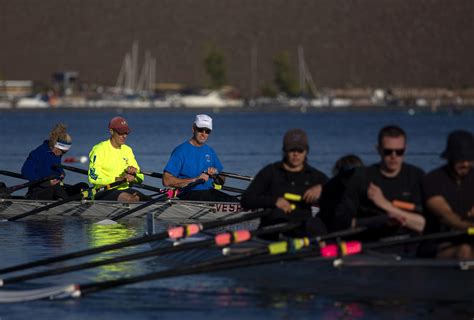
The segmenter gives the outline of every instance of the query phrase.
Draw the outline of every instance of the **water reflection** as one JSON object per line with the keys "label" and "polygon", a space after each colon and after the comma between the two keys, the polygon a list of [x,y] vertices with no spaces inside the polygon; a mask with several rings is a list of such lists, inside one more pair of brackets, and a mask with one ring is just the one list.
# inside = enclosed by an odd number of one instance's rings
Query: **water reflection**
{"label": "water reflection", "polygon": [[[89,247],[95,247],[113,244],[133,238],[137,236],[137,230],[132,226],[121,224],[105,225],[91,224],[88,229],[89,239],[88,237]],[[96,272],[93,277],[93,281],[104,281],[114,279],[118,277],[123,277],[140,272],[141,268],[137,266],[137,261],[129,261],[120,263],[110,264],[98,267]],[[130,253],[137,248],[130,247],[130,248],[107,251],[93,258],[92,261],[99,261],[119,255]]]}

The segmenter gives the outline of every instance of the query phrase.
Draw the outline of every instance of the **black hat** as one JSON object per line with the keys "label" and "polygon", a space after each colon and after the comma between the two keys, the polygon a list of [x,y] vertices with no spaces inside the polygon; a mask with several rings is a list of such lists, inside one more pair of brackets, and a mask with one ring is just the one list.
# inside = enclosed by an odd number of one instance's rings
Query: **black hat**
{"label": "black hat", "polygon": [[469,160],[468,161],[474,160],[474,136],[469,131],[463,130],[456,130],[449,134],[447,142],[445,151],[440,156],[450,161]]}
{"label": "black hat", "polygon": [[296,148],[306,150],[308,150],[308,141],[306,133],[303,130],[299,129],[292,129],[288,131],[287,131],[284,137],[283,142],[283,150],[286,152]]}

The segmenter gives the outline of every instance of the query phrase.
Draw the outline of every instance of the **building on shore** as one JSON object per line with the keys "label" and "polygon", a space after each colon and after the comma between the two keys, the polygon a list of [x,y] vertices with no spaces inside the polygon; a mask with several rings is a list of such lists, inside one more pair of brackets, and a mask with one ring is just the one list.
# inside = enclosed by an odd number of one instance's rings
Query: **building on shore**
{"label": "building on shore", "polygon": [[231,1],[211,0],[189,1],[149,0],[134,2],[124,0],[104,1],[23,0],[19,1],[3,1],[0,7],[0,24],[3,45],[0,51],[0,79],[30,79],[38,83],[51,83],[51,74],[59,70],[77,70],[81,81],[90,85],[113,86],[119,75],[124,55],[135,41],[143,48],[147,48],[156,60],[155,83],[177,83],[193,87],[204,87],[210,82],[202,62],[209,47],[218,47],[224,54],[228,84],[239,89],[244,97],[258,95],[261,89],[274,81],[274,57],[287,51],[296,77],[298,68],[298,48],[304,48],[305,66],[311,75],[315,88],[339,88],[347,90],[354,88],[447,88],[459,89],[474,87],[474,43],[472,39],[474,7],[471,0],[395,0],[391,1],[369,0],[348,1],[344,0],[241,0]]}

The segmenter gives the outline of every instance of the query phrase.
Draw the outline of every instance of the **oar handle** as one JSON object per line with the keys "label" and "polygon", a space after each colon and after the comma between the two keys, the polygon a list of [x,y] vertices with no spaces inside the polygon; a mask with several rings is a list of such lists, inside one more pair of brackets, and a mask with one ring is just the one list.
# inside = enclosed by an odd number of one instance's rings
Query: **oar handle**
{"label": "oar handle", "polygon": [[140,173],[144,174],[144,175],[152,177],[161,179],[162,177],[163,179],[163,175],[162,173],[152,172],[148,171],[140,170]]}

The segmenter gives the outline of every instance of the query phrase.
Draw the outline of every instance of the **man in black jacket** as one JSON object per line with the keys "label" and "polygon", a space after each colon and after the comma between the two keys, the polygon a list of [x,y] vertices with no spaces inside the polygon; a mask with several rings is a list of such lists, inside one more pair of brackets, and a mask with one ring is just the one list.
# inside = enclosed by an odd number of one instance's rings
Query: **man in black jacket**
{"label": "man in black jacket", "polygon": [[377,150],[380,156],[380,162],[366,168],[361,166],[343,171],[329,181],[321,196],[320,202],[321,212],[320,216],[331,232],[356,226],[366,226],[370,228],[370,234],[368,239],[375,240],[381,237],[407,232],[404,228],[418,232],[423,230],[425,223],[424,217],[420,214],[397,207],[393,201],[412,203],[416,207],[421,207],[421,182],[423,175],[423,170],[404,162],[404,156],[406,149],[406,134],[402,129],[396,126],[386,126],[379,131]]}
{"label": "man in black jacket", "polygon": [[[433,233],[454,230],[463,230],[474,227],[474,138],[471,132],[463,130],[458,130],[451,133],[448,138],[446,148],[441,156],[447,160],[446,164],[430,172],[423,180],[423,190],[427,214],[427,233]],[[460,238],[441,243],[433,242],[423,244],[419,254],[423,256],[436,256],[440,258],[451,258],[469,260],[474,258],[474,250],[472,240]]]}
{"label": "man in black jacket", "polygon": [[260,171],[242,196],[241,203],[244,208],[251,209],[264,208],[272,210],[271,214],[262,219],[261,226],[271,225],[282,222],[292,222],[301,223],[301,228],[291,234],[297,236],[322,232],[323,227],[314,221],[310,224],[305,223],[312,217],[312,205],[320,196],[323,184],[327,181],[326,175],[320,171],[310,166],[307,162],[307,157],[309,148],[307,134],[302,129],[291,129],[285,135],[283,141],[283,159],[265,167]]}

